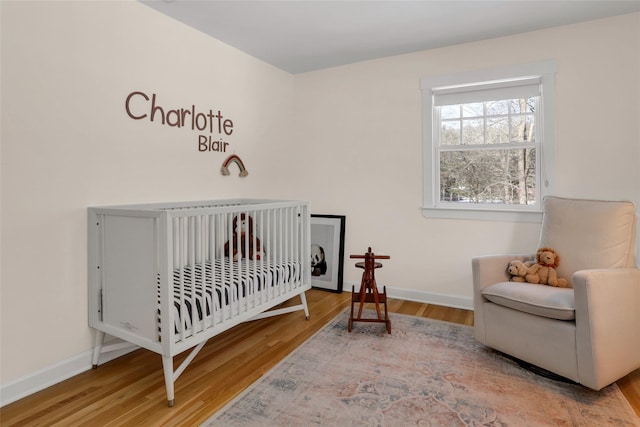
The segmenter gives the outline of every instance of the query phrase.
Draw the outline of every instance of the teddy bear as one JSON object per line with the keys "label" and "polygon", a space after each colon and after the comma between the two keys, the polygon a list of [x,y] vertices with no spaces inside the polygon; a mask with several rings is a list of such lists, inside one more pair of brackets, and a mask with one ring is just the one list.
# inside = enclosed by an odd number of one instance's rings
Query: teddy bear
{"label": "teddy bear", "polygon": [[555,287],[569,287],[568,281],[566,279],[557,277],[556,269],[560,262],[560,258],[556,251],[548,247],[539,248],[536,254],[536,263],[529,268],[524,280],[530,283],[549,285]]}
{"label": "teddy bear", "polygon": [[[235,216],[233,220],[233,234],[231,239],[224,244],[224,255],[228,257],[232,251],[234,262],[244,257],[255,260],[261,259],[261,240],[253,235],[254,229],[253,220],[251,216],[242,213],[239,217]],[[248,249],[246,246],[248,243]],[[230,252],[230,246],[232,249]]]}
{"label": "teddy bear", "polygon": [[510,276],[509,281],[518,282],[526,282],[525,276],[527,275],[529,267],[534,263],[531,261],[523,262],[519,260],[513,260],[508,263],[507,272]]}

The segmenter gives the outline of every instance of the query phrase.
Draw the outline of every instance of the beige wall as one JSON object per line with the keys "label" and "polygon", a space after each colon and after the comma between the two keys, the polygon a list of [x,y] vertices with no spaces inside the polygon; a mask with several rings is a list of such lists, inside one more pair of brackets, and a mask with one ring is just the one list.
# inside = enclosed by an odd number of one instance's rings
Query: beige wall
{"label": "beige wall", "polygon": [[[539,224],[433,219],[423,218],[419,209],[422,204],[422,124],[420,78],[437,75],[548,60],[557,61],[557,194],[562,196],[629,200],[640,202],[640,14],[633,14],[603,20],[376,60],[295,76],[295,109],[296,139],[308,154],[300,157],[305,177],[300,184],[312,189],[314,211],[347,214],[346,253],[361,253],[370,245],[377,252],[392,255],[378,275],[379,282],[410,291],[399,294],[424,293],[471,299],[471,272],[470,259],[473,255],[493,253],[533,252],[537,244]],[[358,271],[349,264],[345,270],[347,281],[358,282]]]}
{"label": "beige wall", "polygon": [[[570,196],[631,199],[640,203],[640,18],[637,14],[510,37],[416,53],[294,76],[274,68],[172,20],[138,2],[1,2],[2,23],[2,257],[0,381],[4,388],[90,350],[92,334],[87,326],[86,279],[86,206],[95,205],[250,196],[310,199],[313,212],[347,215],[346,254],[363,252],[369,246],[392,257],[378,275],[380,283],[418,298],[448,297],[471,301],[470,257],[476,254],[534,250],[539,226],[535,224],[426,219],[421,216],[422,160],[420,78],[438,74],[550,59],[558,62],[558,194]],[[157,94],[163,106],[219,109],[234,122],[230,153],[198,153],[198,132],[129,119],[123,107],[127,94],[137,90]],[[219,175],[220,163],[232,152],[241,156],[249,169],[249,178]],[[345,267],[346,288],[360,279],[348,258]]]}

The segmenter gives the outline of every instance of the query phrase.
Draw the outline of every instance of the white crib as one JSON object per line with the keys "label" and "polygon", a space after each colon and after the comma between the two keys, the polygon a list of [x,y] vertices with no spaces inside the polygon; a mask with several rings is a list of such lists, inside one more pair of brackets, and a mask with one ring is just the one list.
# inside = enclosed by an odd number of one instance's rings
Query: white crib
{"label": "white crib", "polygon": [[[297,201],[246,199],[101,207],[88,208],[89,325],[97,330],[92,365],[97,367],[100,354],[134,344],[162,355],[168,406],[174,405],[174,383],[210,338],[242,322],[302,310],[309,319],[309,314],[304,292],[311,287],[310,262],[310,216],[307,202]],[[230,249],[255,248],[253,259],[241,254],[235,262],[232,256],[225,256],[225,244],[230,241]],[[252,218],[247,223],[251,232],[240,233],[234,226],[234,218]],[[190,349],[190,354],[174,372],[173,356]],[[299,305],[275,309],[271,309],[299,294],[301,301]],[[105,333],[120,338],[119,344],[103,345]]]}

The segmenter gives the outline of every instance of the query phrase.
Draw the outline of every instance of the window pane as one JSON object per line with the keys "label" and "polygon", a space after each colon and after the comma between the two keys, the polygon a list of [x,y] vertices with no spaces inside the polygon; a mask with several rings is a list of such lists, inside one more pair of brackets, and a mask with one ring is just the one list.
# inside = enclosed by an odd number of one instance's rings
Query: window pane
{"label": "window pane", "polygon": [[535,142],[534,123],[534,115],[512,115],[511,134],[511,140],[514,142]]}
{"label": "window pane", "polygon": [[441,119],[450,119],[459,118],[460,116],[460,105],[448,105],[440,107],[440,113]]}
{"label": "window pane", "polygon": [[536,190],[535,149],[509,149],[505,150],[449,151],[440,151],[440,201],[445,202],[522,205],[533,204],[535,200]]}
{"label": "window pane", "polygon": [[533,113],[535,110],[535,98],[529,98],[527,99],[516,99],[510,100],[511,110],[512,113]]}
{"label": "window pane", "polygon": [[487,119],[486,138],[486,144],[500,144],[505,143],[505,144],[510,142],[509,135],[509,121],[508,117],[496,117]]}
{"label": "window pane", "polygon": [[461,145],[460,125],[460,121],[456,120],[457,121],[443,121],[441,126],[441,130],[440,141],[442,145]]}
{"label": "window pane", "polygon": [[463,120],[462,135],[462,144],[468,145],[477,144],[484,144],[484,128],[482,119],[474,119],[472,120]]}
{"label": "window pane", "polygon": [[492,116],[497,115],[508,115],[509,112],[510,100],[503,100],[499,101],[492,101],[486,103],[486,108],[487,114]]}
{"label": "window pane", "polygon": [[462,107],[463,113],[463,117],[474,117],[483,116],[484,112],[484,108],[483,103],[471,103],[467,104],[463,104]]}

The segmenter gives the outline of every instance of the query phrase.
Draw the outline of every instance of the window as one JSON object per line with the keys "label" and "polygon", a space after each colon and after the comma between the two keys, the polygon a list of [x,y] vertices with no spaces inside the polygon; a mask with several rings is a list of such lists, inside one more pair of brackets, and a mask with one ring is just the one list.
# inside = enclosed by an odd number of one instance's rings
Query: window
{"label": "window", "polygon": [[424,108],[424,215],[430,217],[465,218],[532,221],[540,221],[542,197],[553,192],[555,161],[554,123],[555,109],[555,65],[551,62],[421,79]]}

